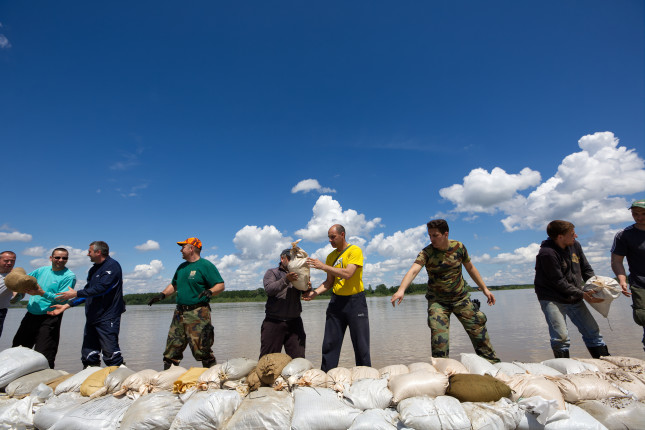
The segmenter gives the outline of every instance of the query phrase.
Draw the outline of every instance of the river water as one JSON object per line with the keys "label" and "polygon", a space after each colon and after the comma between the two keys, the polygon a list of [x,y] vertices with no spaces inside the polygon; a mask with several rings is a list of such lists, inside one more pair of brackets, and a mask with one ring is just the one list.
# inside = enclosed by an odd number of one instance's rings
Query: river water
{"label": "river water", "polygon": [[[407,364],[419,361],[430,361],[430,331],[427,325],[427,302],[423,295],[405,296],[401,305],[393,308],[388,297],[368,298],[371,338],[372,366],[378,368],[392,364]],[[498,303],[491,307],[483,305],[488,321],[487,327],[494,347],[502,360],[534,362],[552,358],[547,327],[533,289],[494,291]],[[128,306],[121,323],[120,345],[128,367],[138,371],[147,368],[162,370],[162,355],[168,330],[174,309],[173,305]],[[260,328],[264,315],[264,303],[226,303],[212,305],[212,321],[215,328],[215,343],[213,348],[218,362],[239,357],[258,358],[260,343]],[[632,321],[630,299],[622,296],[613,302],[608,320],[593,310],[611,354],[645,358],[641,342],[643,330]],[[81,370],[80,353],[85,321],[84,308],[72,308],[65,313],[62,324],[61,340],[55,368],[75,372]],[[306,357],[319,367],[321,360],[321,349],[327,300],[317,300],[312,302],[303,302],[303,320],[307,335]],[[454,315],[451,321],[450,344],[450,356],[459,360],[459,354],[474,352],[466,333]],[[0,351],[9,347],[26,309],[9,309],[0,343]],[[569,323],[570,335],[572,340],[571,357],[589,357],[577,329]],[[346,333],[339,366],[351,367],[355,365],[349,333]],[[200,366],[187,347],[181,366]],[[476,292],[473,297],[485,303],[484,295]]]}

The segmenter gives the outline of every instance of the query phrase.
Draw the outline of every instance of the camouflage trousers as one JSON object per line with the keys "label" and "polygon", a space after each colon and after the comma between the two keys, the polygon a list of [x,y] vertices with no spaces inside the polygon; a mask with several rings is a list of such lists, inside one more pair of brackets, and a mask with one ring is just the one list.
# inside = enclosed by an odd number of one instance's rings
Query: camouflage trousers
{"label": "camouflage trousers", "polygon": [[215,357],[212,351],[212,346],[214,342],[214,331],[211,320],[210,306],[202,306],[195,309],[182,312],[179,308],[175,310],[170,328],[168,334],[166,346],[163,356],[163,360],[166,366],[171,364],[178,365],[183,357],[183,353],[187,345],[190,346],[191,351],[195,359],[202,362],[205,367],[210,367],[216,363]]}
{"label": "camouflage trousers", "polygon": [[428,301],[428,325],[431,330],[431,345],[433,357],[449,357],[449,341],[450,315],[454,314],[461,323],[466,331],[477,354],[482,357],[493,363],[500,361],[493,348],[485,325],[487,320],[485,314],[477,309],[469,297],[455,303],[441,303],[434,301]]}

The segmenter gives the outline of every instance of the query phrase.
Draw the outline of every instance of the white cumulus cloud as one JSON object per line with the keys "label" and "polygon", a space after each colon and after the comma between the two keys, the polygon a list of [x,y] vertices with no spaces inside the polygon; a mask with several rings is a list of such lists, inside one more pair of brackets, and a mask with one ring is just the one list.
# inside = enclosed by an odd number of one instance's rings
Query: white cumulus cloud
{"label": "white cumulus cloud", "polygon": [[25,255],[35,257],[41,257],[46,251],[45,247],[39,246],[34,246],[36,247],[32,247],[25,249],[22,253]]}
{"label": "white cumulus cloud", "polygon": [[14,241],[21,242],[28,242],[32,240],[32,235],[24,233],[16,232],[0,232],[0,242],[10,242]]}
{"label": "white cumulus cloud", "polygon": [[138,245],[135,246],[135,250],[136,249],[143,252],[148,251],[157,250],[161,249],[159,243],[153,240],[147,240],[145,243]]}
{"label": "white cumulus cloud", "polygon": [[500,253],[495,256],[492,256],[486,253],[480,256],[472,256],[471,258],[474,263],[505,264],[535,264],[535,258],[539,250],[540,245],[536,243],[532,243],[524,247],[516,248],[513,252]]}
{"label": "white cumulus cloud", "polygon": [[136,265],[133,272],[129,273],[124,276],[124,280],[146,279],[150,279],[160,274],[164,267],[160,260],[155,259],[151,260],[149,264],[140,264]]}
{"label": "white cumulus cloud", "polygon": [[306,193],[310,191],[316,191],[319,193],[335,193],[336,190],[326,187],[322,187],[316,179],[306,179],[299,182],[292,188],[291,193],[303,192]]}

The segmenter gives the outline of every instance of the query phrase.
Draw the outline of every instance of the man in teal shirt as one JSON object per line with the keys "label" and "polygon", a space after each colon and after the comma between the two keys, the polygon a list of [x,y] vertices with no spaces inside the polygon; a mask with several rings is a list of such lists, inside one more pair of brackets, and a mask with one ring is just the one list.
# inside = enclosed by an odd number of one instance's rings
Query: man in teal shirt
{"label": "man in teal shirt", "polygon": [[60,330],[63,314],[55,315],[48,315],[47,312],[53,310],[52,305],[61,303],[56,301],[56,294],[75,287],[76,277],[72,271],[65,267],[70,256],[66,248],[55,248],[50,256],[51,266],[44,266],[33,271],[29,275],[36,278],[39,289],[27,292],[31,295],[27,308],[27,312],[24,317],[13,340],[13,347],[20,346],[32,348],[41,353],[47,358],[50,368],[54,368],[55,357],[57,353],[60,335]]}
{"label": "man in teal shirt", "polygon": [[183,352],[188,344],[196,361],[201,361],[204,367],[209,368],[216,364],[216,359],[212,350],[214,336],[209,303],[211,297],[218,294],[224,290],[224,282],[215,265],[209,261],[200,257],[202,242],[196,238],[189,238],[182,242],[177,242],[181,247],[182,256],[186,261],[179,266],[176,271],[171,283],[159,294],[149,301],[148,306],[156,303],[172,293],[177,292],[177,305],[168,334],[166,349],[163,355],[164,369],[168,369],[172,365],[178,365],[183,357]]}

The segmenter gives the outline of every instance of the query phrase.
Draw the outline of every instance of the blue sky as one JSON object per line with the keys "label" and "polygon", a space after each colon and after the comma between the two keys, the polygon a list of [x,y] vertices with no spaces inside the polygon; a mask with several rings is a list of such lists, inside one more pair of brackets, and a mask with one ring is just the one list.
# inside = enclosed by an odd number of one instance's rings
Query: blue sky
{"label": "blue sky", "polygon": [[162,290],[182,260],[176,242],[195,235],[204,242],[203,256],[215,262],[230,289],[259,289],[264,271],[277,264],[279,251],[298,237],[304,250],[322,259],[330,250],[325,237],[330,224],[343,222],[352,241],[365,252],[364,284],[398,285],[420,249],[429,243],[423,225],[436,216],[448,218],[452,238],[463,241],[488,284],[532,283],[534,258],[548,220],[570,219],[597,274],[609,275],[609,249],[614,233],[631,222],[627,202],[645,196],[645,61],[645,9],[641,0],[567,2],[466,1],[246,2],[3,2],[0,6],[0,147],[2,151],[3,196],[0,220],[0,247],[18,252],[17,265],[29,269],[45,264],[50,249],[63,245],[72,251],[70,266],[83,281],[90,264],[86,255],[88,242],[105,239],[125,272],[125,293]]}

